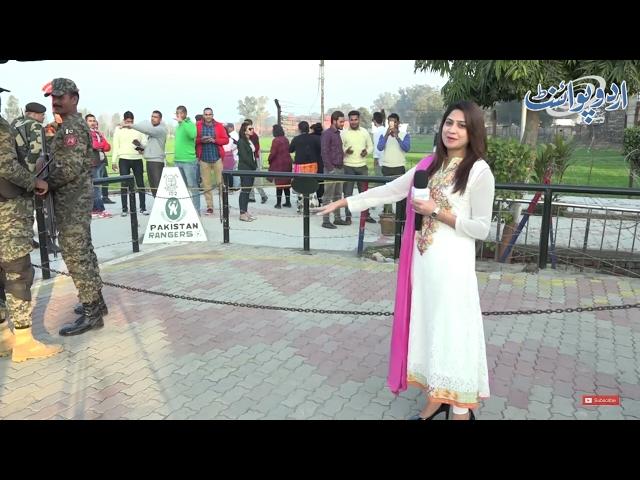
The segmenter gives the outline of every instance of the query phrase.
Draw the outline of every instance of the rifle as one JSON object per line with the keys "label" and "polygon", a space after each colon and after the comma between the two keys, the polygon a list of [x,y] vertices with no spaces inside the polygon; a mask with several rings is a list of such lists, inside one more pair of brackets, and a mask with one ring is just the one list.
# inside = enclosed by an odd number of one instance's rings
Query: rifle
{"label": "rifle", "polygon": [[[42,205],[46,207],[49,222],[45,222],[47,230],[47,234],[52,245],[56,247],[57,229],[54,212],[53,192],[49,191],[45,198],[42,201]],[[40,124],[42,144],[42,153],[44,164],[42,168],[36,174],[36,178],[42,178],[42,180],[47,180],[50,172],[49,166],[53,160],[48,151],[47,141],[44,126]],[[57,249],[53,248],[54,258],[57,258]],[[38,197],[36,197],[37,202]]]}

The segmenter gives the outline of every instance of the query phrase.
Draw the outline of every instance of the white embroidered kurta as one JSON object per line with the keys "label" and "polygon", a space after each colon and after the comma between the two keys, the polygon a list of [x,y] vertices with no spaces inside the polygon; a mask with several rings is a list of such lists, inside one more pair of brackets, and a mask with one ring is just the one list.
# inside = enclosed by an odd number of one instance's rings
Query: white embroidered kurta
{"label": "white embroidered kurta", "polygon": [[[464,194],[452,193],[454,172],[460,159],[453,158],[447,168],[435,173],[429,180],[431,196],[444,211],[448,209],[457,217],[455,229],[437,220],[424,219],[422,231],[415,234],[412,270],[412,302],[410,324],[408,358],[408,382],[427,388],[432,399],[464,407],[476,408],[479,398],[489,397],[488,373],[483,325],[475,267],[475,239],[484,240],[488,235],[491,223],[495,181],[488,164],[483,160],[478,160],[472,167]],[[356,212],[380,205],[397,202],[407,196],[413,185],[414,168],[392,182],[347,199],[350,211]]]}

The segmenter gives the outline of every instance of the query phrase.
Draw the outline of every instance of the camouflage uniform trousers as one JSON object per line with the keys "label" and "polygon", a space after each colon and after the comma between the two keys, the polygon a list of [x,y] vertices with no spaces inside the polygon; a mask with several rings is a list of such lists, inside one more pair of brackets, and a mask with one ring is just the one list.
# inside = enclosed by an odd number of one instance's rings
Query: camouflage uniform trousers
{"label": "camouflage uniform trousers", "polygon": [[55,216],[58,229],[58,238],[62,256],[78,292],[78,296],[81,303],[89,303],[98,301],[102,285],[97,258],[92,244],[90,227],[93,202],[93,188],[87,188],[80,191],[62,189],[54,193]]}
{"label": "camouflage uniform trousers", "polygon": [[6,281],[4,271],[0,269],[0,324],[5,320],[7,315],[6,310],[6,299],[4,287],[5,281]]}
{"label": "camouflage uniform trousers", "polygon": [[32,285],[34,272],[29,255],[32,249],[33,202],[31,198],[18,197],[13,199],[0,202],[0,267],[5,284],[6,306],[15,328],[27,328],[32,326],[32,313],[33,309],[30,290]]}

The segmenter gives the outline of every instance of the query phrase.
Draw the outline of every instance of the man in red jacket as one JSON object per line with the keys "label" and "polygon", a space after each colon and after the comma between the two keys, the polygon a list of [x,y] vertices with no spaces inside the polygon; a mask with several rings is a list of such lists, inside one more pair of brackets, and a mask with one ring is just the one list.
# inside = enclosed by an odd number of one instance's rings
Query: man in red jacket
{"label": "man in red jacket", "polygon": [[[98,130],[98,123],[94,115],[87,113],[85,120],[89,126],[91,135],[93,153],[92,164],[92,178],[104,178],[108,176],[106,170],[107,158],[106,153],[110,151],[111,147],[103,133]],[[101,187],[94,187],[94,200],[92,212],[92,218],[109,218],[113,216],[104,207],[104,198],[108,198],[104,191],[101,192]],[[114,203],[112,200],[108,203]]]}
{"label": "man in red jacket", "polygon": [[215,173],[216,187],[222,184],[222,160],[225,154],[223,146],[229,143],[229,137],[223,124],[215,121],[213,117],[213,110],[208,107],[203,110],[203,118],[196,125],[197,130],[196,143],[196,153],[199,163],[203,189],[207,206],[206,215],[213,215],[213,190],[212,173]]}

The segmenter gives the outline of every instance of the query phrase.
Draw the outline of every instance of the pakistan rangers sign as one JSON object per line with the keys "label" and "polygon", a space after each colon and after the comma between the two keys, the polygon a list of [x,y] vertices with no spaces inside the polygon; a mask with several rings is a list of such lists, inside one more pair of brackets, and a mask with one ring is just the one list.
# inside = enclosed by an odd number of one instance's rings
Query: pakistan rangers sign
{"label": "pakistan rangers sign", "polygon": [[143,243],[165,243],[189,241],[207,241],[206,235],[182,177],[177,167],[164,167],[159,186],[145,234]]}

